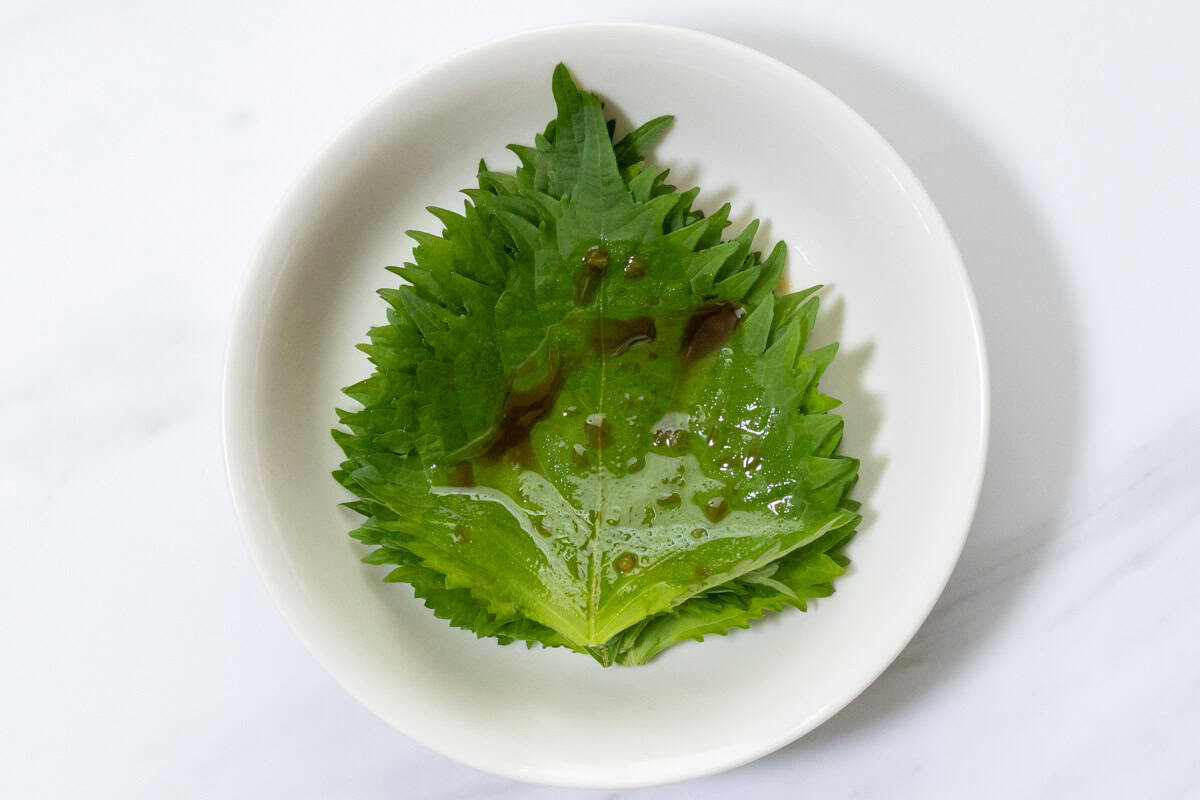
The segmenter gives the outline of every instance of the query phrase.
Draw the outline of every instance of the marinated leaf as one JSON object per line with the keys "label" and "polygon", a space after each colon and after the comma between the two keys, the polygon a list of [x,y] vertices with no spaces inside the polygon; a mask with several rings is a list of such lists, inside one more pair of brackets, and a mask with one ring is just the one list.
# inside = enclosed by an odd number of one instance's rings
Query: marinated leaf
{"label": "marinated leaf", "polygon": [[843,423],[817,385],[837,348],[805,349],[818,309],[813,289],[779,298],[774,294],[787,254],[780,242],[765,259],[751,249],[758,222],[725,241],[729,206],[708,217],[691,206],[699,191],[679,192],[643,160],[642,151],[671,121],[661,116],[614,143],[598,97],[579,90],[561,64],[552,79],[558,114],[531,147],[511,146],[521,163],[513,175],[481,168],[462,214],[431,208],[444,227],[440,236],[414,231],[413,262],[394,269],[408,284],[379,292],[389,306],[387,324],[372,329],[363,348],[377,369],[346,392],[361,408],[338,412],[343,428],[333,431],[347,458],[334,476],[361,499],[349,505],[368,518],[354,535],[379,549],[365,560],[396,565],[388,579],[407,582],[437,615],[483,636],[569,647],[608,663],[640,664],[670,644],[745,625],[760,614],[828,594],[844,560],[834,553],[860,519],[846,492],[856,478],[858,461],[837,455]]}

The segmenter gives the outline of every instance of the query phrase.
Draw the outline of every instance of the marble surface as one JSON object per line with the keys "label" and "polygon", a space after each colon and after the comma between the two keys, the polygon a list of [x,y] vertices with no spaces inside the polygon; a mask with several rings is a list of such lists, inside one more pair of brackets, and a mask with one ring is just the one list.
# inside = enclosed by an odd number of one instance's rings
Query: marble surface
{"label": "marble surface", "polygon": [[0,6],[0,336],[0,534],[0,796],[18,798],[358,798],[1079,797],[1200,797],[1200,386],[1195,307],[1200,288],[1200,101],[1196,6],[1182,2],[969,4],[916,0],[908,3],[606,2],[604,18],[686,24],[749,44],[800,68],[847,100],[891,141],[929,189],[957,238],[975,283],[989,341],[994,384],[992,448],[981,507],[959,568],[929,620],[893,666],[850,707],[805,739],[751,765],[700,781],[639,791],[581,793],[512,783],[453,763],[394,732],[344,694],[313,662],[275,612],[245,553],[226,494],[219,442],[218,388],[227,322],[241,272],[286,189],[317,151],[370,101],[423,64],[507,31],[592,17],[585,4],[448,2],[251,4],[53,3],[10,0]]}

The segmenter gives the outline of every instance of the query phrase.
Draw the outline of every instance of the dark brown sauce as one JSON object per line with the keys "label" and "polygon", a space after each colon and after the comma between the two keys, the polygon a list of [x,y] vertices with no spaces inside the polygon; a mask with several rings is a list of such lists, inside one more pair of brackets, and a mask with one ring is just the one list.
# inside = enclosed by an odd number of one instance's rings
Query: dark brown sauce
{"label": "dark brown sauce", "polygon": [[475,485],[473,466],[470,461],[459,461],[449,472],[446,479],[446,485],[453,487],[471,487]]}
{"label": "dark brown sauce", "polygon": [[626,352],[636,345],[649,343],[655,340],[657,333],[654,321],[651,317],[645,316],[627,320],[597,319],[593,327],[591,337],[594,346],[604,359],[614,358]]}
{"label": "dark brown sauce", "polygon": [[701,307],[693,313],[686,324],[680,348],[680,356],[684,363],[692,363],[716,351],[726,344],[745,315],[745,308],[729,303],[718,303]]}
{"label": "dark brown sauce", "polygon": [[572,458],[575,466],[582,469],[586,469],[590,464],[587,450],[581,443],[575,443],[572,448]]}
{"label": "dark brown sauce", "polygon": [[526,431],[525,436],[505,450],[501,458],[503,464],[512,468],[536,469],[537,465],[528,431]]}
{"label": "dark brown sauce", "polygon": [[596,413],[588,416],[585,420],[585,433],[588,440],[593,446],[601,446],[608,443],[611,436],[611,424],[607,419],[605,415],[601,413]]}
{"label": "dark brown sauce", "polygon": [[631,255],[626,262],[623,268],[624,275],[628,278],[633,279],[639,278],[645,275],[649,269],[649,264],[645,257],[638,255]]}
{"label": "dark brown sauce", "polygon": [[528,444],[530,432],[535,424],[548,416],[553,407],[563,382],[556,353],[552,351],[550,365],[545,376],[528,388],[518,390],[510,388],[507,394],[486,455],[489,459],[513,462],[532,468],[533,453]]}
{"label": "dark brown sauce", "polygon": [[[546,374],[530,387],[522,389],[510,388],[482,456],[488,459],[534,469],[536,460],[529,439],[533,427],[548,416],[556,401],[564,379],[556,352],[552,352]],[[728,303],[713,303],[697,309],[688,319],[680,347],[680,355],[684,363],[691,363],[716,351],[728,341],[745,315],[743,307]],[[655,342],[657,332],[654,320],[648,316],[625,320],[598,320],[593,331],[593,342],[598,351],[609,358],[617,356],[638,345]],[[585,419],[584,430],[588,442],[593,446],[607,445],[611,436],[610,423],[602,414],[592,414]],[[655,447],[678,448],[685,444],[689,432],[684,428],[668,427],[654,430],[652,442]],[[470,461],[461,461],[451,468],[446,479],[449,486],[470,487],[475,485],[473,467]],[[602,276],[608,265],[609,253],[603,248],[595,247],[584,256],[581,269]],[[576,466],[583,467],[587,456],[576,449],[573,454]],[[562,412],[568,417],[580,412],[574,406]],[[651,350],[646,357],[653,358],[658,354]]]}

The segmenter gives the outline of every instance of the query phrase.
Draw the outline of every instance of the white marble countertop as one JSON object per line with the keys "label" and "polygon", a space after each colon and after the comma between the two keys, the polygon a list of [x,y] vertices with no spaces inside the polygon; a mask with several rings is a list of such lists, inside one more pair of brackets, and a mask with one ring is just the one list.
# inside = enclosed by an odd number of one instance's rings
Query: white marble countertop
{"label": "white marble countertop", "polygon": [[[422,65],[504,32],[594,16],[564,2],[481,5],[461,2],[251,4],[53,3],[8,0],[0,8],[0,404],[6,422],[0,437],[0,796],[15,798],[559,798],[577,793],[513,783],[453,763],[392,731],[349,697],[314,663],[276,613],[244,550],[226,493],[218,433],[218,391],[225,332],[240,274],[285,191],[311,158],[370,101]],[[915,169],[946,217],[968,263],[986,325],[994,382],[992,450],[979,516],[951,585],[915,640],[878,682],[836,718],[791,747],[722,776],[649,790],[579,795],[648,798],[1200,797],[1200,361],[1196,335],[1200,289],[1200,56],[1194,41],[1200,14],[1187,2],[967,4],[921,0],[905,3],[609,2],[604,17],[688,25],[747,43],[800,68],[849,102],[884,134]]]}

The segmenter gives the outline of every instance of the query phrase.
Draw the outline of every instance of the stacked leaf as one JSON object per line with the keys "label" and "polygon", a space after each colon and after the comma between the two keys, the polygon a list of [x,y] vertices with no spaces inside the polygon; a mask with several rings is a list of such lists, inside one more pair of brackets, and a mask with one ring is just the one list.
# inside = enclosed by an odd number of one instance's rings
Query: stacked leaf
{"label": "stacked leaf", "polygon": [[586,651],[603,664],[641,664],[674,643],[744,626],[765,612],[830,594],[847,561],[839,552],[860,519],[846,493],[856,478],[858,461],[836,455],[843,420],[829,412],[838,402],[818,392],[818,382],[837,346],[805,350],[818,311],[814,289],[776,297],[786,251],[781,242],[764,258],[752,249],[757,221],[727,242],[728,204],[709,217],[692,207],[699,189],[677,192],[663,171],[645,165],[643,151],[672,121],[657,117],[616,142],[598,97],[579,90],[561,64],[552,77],[557,116],[531,146],[510,146],[520,161],[514,176],[481,167],[462,214],[430,208],[445,228],[440,236],[416,232],[413,262],[394,269],[408,284],[379,292],[389,305],[387,324],[371,329],[365,350],[376,372],[344,391],[362,407],[338,413],[344,428],[333,432],[347,457],[334,477],[360,499],[346,504],[365,518],[351,535],[376,549],[363,561],[394,566],[386,580],[409,583],[434,614],[479,635]]}

